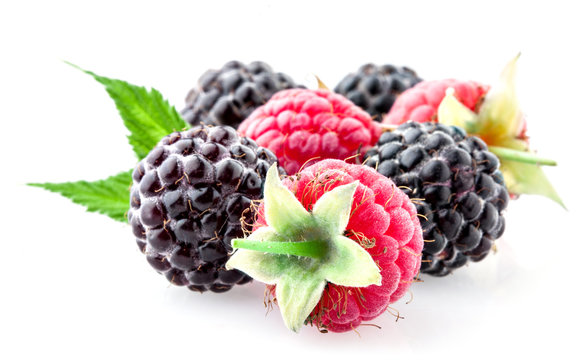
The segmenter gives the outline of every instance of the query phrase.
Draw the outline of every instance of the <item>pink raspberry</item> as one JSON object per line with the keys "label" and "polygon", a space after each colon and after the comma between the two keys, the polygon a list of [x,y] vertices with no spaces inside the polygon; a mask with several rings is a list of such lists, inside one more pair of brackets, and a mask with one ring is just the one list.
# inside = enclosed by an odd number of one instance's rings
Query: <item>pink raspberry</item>
{"label": "pink raspberry", "polygon": [[268,148],[273,151],[288,174],[294,174],[304,165],[309,165],[319,160],[332,158],[360,164],[363,159],[356,159],[358,155],[363,154],[378,141],[381,131],[379,125],[363,110],[341,95],[325,90],[292,89],[278,92],[264,105],[255,110],[237,129],[241,134],[254,140],[260,145]]}
{"label": "pink raspberry", "polygon": [[484,97],[490,87],[471,81],[462,81],[451,79],[444,80],[424,81],[407,90],[398,97],[391,110],[383,119],[383,123],[399,125],[409,120],[421,123],[426,122],[438,122],[437,115],[438,107],[445,95],[446,90],[451,87],[455,90],[454,95],[458,100],[472,111],[477,112]]}
{"label": "pink raspberry", "polygon": [[[311,210],[313,206],[322,195],[341,185],[348,184],[358,180],[359,184],[354,194],[350,220],[343,235],[359,243],[371,256],[381,270],[381,286],[373,285],[365,287],[347,287],[328,283],[320,300],[305,322],[333,332],[342,332],[354,329],[363,321],[368,321],[378,316],[386,310],[389,304],[395,302],[405,294],[420,268],[423,243],[422,231],[415,207],[406,195],[389,179],[367,166],[349,164],[339,160],[324,160],[306,168],[296,175],[285,178],[282,182],[296,197],[307,210]],[[264,207],[262,203],[258,209],[255,229],[267,226],[264,214]],[[275,296],[276,285],[268,285],[271,294]]]}

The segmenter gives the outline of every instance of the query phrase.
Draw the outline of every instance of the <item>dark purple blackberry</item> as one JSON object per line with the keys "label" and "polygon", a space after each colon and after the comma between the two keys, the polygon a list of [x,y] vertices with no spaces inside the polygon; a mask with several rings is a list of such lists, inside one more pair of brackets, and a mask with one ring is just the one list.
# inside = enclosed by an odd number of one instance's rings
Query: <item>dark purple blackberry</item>
{"label": "dark purple blackberry", "polygon": [[181,114],[186,121],[192,125],[202,124],[215,125],[228,125],[235,128],[257,108],[267,102],[273,94],[281,90],[300,87],[286,74],[274,72],[270,66],[265,63],[257,61],[246,65],[238,61],[227,62],[220,70],[209,70],[199,78],[197,86],[189,92],[186,98],[186,105]]}
{"label": "dark purple blackberry", "polygon": [[399,67],[387,64],[381,66],[377,66],[373,64],[366,64],[361,66],[357,72],[346,75],[343,79],[334,89],[334,91],[343,95],[370,114],[374,120],[381,122],[383,115],[389,112],[397,96],[422,80],[414,71],[406,67]]}
{"label": "dark purple blackberry", "polygon": [[431,123],[419,123],[409,122],[399,126],[396,130],[383,133],[377,145],[368,151],[366,157],[366,165],[376,168],[378,172],[392,179],[411,199],[416,205],[423,231],[425,241],[422,260],[421,271],[432,275],[443,276],[466,264],[468,260],[479,261],[486,257],[491,249],[494,241],[504,233],[505,223],[502,213],[509,201],[509,196],[501,174],[498,170],[499,162],[496,156],[489,152],[485,143],[477,137],[469,136],[460,128]]}
{"label": "dark purple blackberry", "polygon": [[233,285],[247,283],[251,278],[237,270],[226,270],[224,266],[230,255],[231,239],[244,236],[243,224],[251,224],[253,220],[252,203],[261,198],[265,176],[270,165],[278,161],[272,152],[259,146],[252,140],[239,136],[233,128],[226,126],[211,127],[204,125],[198,125],[187,131],[173,133],[163,138],[157,146],[134,169],[128,218],[139,247],[153,267],[175,285],[188,286],[191,290],[221,292],[228,291]]}

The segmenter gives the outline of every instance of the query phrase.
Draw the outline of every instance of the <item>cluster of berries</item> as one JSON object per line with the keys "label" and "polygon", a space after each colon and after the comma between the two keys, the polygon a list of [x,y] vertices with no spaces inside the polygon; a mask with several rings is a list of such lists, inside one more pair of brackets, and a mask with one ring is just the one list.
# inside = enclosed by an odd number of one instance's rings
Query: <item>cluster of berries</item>
{"label": "cluster of berries", "polygon": [[[504,212],[512,194],[523,192],[506,187],[506,180],[513,177],[513,163],[538,162],[529,151],[525,125],[512,90],[456,80],[422,81],[414,71],[405,67],[364,65],[355,73],[349,74],[333,89],[308,90],[259,61],[247,65],[233,60],[219,70],[208,70],[189,93],[182,115],[192,128],[165,136],[136,167],[133,173],[128,218],[139,247],[151,265],[172,283],[198,291],[224,292],[253,278],[267,284],[269,294],[275,298],[287,326],[296,332],[304,324],[316,325],[320,331],[342,332],[356,328],[361,322],[377,317],[402,296],[422,273],[443,277],[470,261],[482,261],[505,230]],[[513,80],[515,59],[504,72],[503,85]],[[500,119],[499,113],[514,113],[514,119]],[[511,141],[518,146],[503,146]]]}

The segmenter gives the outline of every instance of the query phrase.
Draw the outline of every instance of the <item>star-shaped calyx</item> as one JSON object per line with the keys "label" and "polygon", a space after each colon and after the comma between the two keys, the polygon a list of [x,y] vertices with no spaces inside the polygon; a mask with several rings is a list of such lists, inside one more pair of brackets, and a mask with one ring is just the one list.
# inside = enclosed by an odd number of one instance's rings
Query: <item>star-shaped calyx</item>
{"label": "star-shaped calyx", "polygon": [[267,173],[264,191],[264,216],[268,226],[257,228],[248,238],[231,240],[233,248],[237,250],[226,264],[227,269],[239,269],[259,281],[276,286],[276,296],[282,316],[287,327],[297,333],[318,303],[328,282],[342,286],[361,287],[372,285],[381,285],[381,277],[380,270],[368,252],[356,242],[343,235],[349,221],[354,194],[359,181],[337,187],[323,194],[310,211],[306,210],[292,192],[281,183],[275,164]]}
{"label": "star-shaped calyx", "polygon": [[438,109],[438,117],[443,124],[462,127],[471,135],[479,136],[489,146],[489,151],[495,154],[500,160],[500,168],[505,180],[506,186],[512,194],[537,194],[545,196],[564,206],[559,196],[543,172],[541,165],[556,166],[556,161],[540,157],[530,150],[525,131],[524,116],[520,109],[515,87],[515,81],[518,56],[508,63],[502,73],[498,84],[488,92],[478,114],[470,110],[460,102],[454,95],[454,89],[449,88]]}

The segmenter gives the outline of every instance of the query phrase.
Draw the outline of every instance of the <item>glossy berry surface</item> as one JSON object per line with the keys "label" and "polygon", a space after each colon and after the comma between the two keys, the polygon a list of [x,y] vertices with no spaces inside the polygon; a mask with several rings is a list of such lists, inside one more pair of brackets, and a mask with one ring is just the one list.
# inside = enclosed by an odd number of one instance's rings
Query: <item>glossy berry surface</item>
{"label": "glossy berry surface", "polygon": [[152,267],[166,277],[171,283],[181,286],[188,286],[191,290],[221,292],[227,291],[234,285],[251,281],[248,276],[236,270],[227,271],[224,266],[230,255],[232,238],[243,237],[244,231],[243,224],[252,222],[251,203],[261,198],[263,182],[269,166],[278,160],[269,150],[258,146],[253,140],[238,136],[233,128],[225,126],[212,127],[200,125],[186,131],[173,133],[163,138],[157,146],[136,167],[133,173],[133,181],[128,218],[138,245]]}
{"label": "glossy berry surface", "polygon": [[230,61],[218,70],[209,70],[199,78],[197,86],[189,92],[186,98],[186,105],[181,114],[186,121],[192,125],[202,124],[215,125],[227,125],[236,127],[258,107],[266,103],[274,93],[281,90],[299,87],[288,75],[278,72],[274,72],[270,66],[263,62],[258,61],[247,64],[237,61]]}
{"label": "glossy berry surface", "polygon": [[260,145],[272,150],[288,174],[295,174],[303,165],[308,166],[322,159],[338,159],[361,164],[361,155],[378,141],[381,130],[379,125],[363,110],[341,95],[325,90],[292,89],[282,91],[274,95],[265,105],[258,108],[239,126],[238,131],[254,140]]}
{"label": "glossy berry surface", "polygon": [[361,66],[356,73],[351,73],[345,76],[341,81],[334,89],[334,91],[345,96],[355,104],[368,112],[375,121],[381,121],[383,115],[389,112],[398,96],[405,91],[421,81],[415,71],[406,67],[400,67],[389,64],[378,66],[370,63]]}
{"label": "glossy berry surface", "polygon": [[[328,283],[319,302],[305,323],[316,326],[322,331],[342,332],[353,330],[363,321],[374,319],[386,310],[388,305],[400,299],[407,291],[420,267],[420,253],[423,246],[422,231],[415,207],[408,197],[390,180],[366,166],[350,164],[339,160],[328,159],[303,169],[300,173],[283,179],[283,184],[294,193],[305,209],[311,210],[314,204],[326,193],[339,186],[357,181],[359,185],[354,193],[350,216],[344,235],[357,242],[369,253],[380,269],[382,278],[381,286],[374,285],[356,288],[346,287]],[[254,228],[267,226],[263,213],[263,203],[258,210],[258,215]],[[275,293],[273,286],[269,286],[273,293]]]}
{"label": "glossy berry surface", "polygon": [[509,196],[498,168],[500,162],[488,149],[483,141],[475,137],[468,137],[462,129],[438,124],[409,122],[399,126],[396,130],[383,133],[377,146],[367,153],[368,158],[365,164],[374,168],[381,174],[392,179],[415,202],[421,221],[425,242],[422,261],[421,271],[432,275],[443,276],[471,261],[479,261],[486,257],[491,249],[494,241],[504,233],[505,223],[502,213],[509,201]]}

